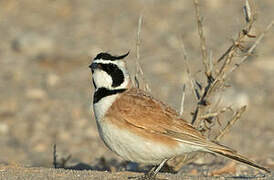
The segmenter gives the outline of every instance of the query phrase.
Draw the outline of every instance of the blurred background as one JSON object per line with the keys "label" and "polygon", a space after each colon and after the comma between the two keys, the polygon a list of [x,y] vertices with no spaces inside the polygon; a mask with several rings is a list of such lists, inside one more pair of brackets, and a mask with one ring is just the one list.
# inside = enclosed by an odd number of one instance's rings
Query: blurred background
{"label": "blurred background", "polygon": [[[141,40],[140,63],[143,68],[145,76],[154,96],[166,102],[179,111],[182,85],[186,81],[186,77],[180,41],[182,38],[188,55],[191,68],[194,73],[201,68],[201,56],[194,9],[192,1],[182,0],[175,0],[171,1],[161,0],[136,1],[84,0],[79,1],[73,0],[5,0],[0,2],[0,158],[0,164],[19,164],[25,166],[52,167],[53,157],[53,144],[57,144],[57,153],[59,158],[71,155],[70,164],[84,163],[92,166],[99,158],[103,157],[107,160],[121,162],[122,160],[107,149],[99,138],[91,107],[93,90],[89,65],[97,53],[105,51],[118,55],[130,51],[128,61],[130,73],[135,73],[136,46],[136,37],[139,15],[143,14],[143,22],[141,34]],[[224,101],[235,106],[248,105],[247,110],[228,135],[223,138],[222,143],[232,147],[242,153],[265,165],[274,168],[274,96],[273,92],[274,62],[274,29],[272,28],[262,41],[256,51],[256,56],[252,57],[229,78],[231,86],[225,94]],[[242,9],[244,1],[234,0],[225,1],[213,0],[201,2],[201,9],[208,46],[216,59],[228,48],[243,26],[244,20]],[[273,1],[257,1],[258,19],[255,26],[255,34],[261,33],[269,22],[274,19]],[[186,94],[185,115],[186,119],[190,120],[190,113],[193,109],[194,105],[191,100],[193,95],[189,89]]]}

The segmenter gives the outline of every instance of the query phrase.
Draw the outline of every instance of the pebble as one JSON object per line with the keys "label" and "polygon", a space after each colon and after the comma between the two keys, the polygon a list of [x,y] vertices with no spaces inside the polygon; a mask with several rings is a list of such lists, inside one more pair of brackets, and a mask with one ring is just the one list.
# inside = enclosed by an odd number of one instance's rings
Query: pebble
{"label": "pebble", "polygon": [[7,134],[9,131],[9,126],[5,123],[0,123],[0,134]]}
{"label": "pebble", "polygon": [[52,87],[58,84],[58,83],[60,79],[61,78],[57,75],[52,73],[53,74],[49,74],[47,77],[47,84]]}
{"label": "pebble", "polygon": [[36,88],[32,88],[34,89],[28,89],[26,92],[26,97],[30,99],[37,100],[41,100],[46,98],[47,96],[47,94],[44,90]]}

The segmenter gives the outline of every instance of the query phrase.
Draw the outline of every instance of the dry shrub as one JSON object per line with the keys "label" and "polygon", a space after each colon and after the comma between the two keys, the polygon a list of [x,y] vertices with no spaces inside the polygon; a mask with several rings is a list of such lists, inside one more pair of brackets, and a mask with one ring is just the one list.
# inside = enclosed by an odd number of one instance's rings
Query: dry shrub
{"label": "dry shrub", "polygon": [[[213,59],[213,58],[206,43],[206,38],[204,34],[202,18],[200,13],[199,0],[193,0],[197,24],[198,33],[200,40],[200,46],[202,58],[201,62],[203,66],[202,74],[199,81],[193,77],[191,70],[188,63],[188,56],[185,50],[183,40],[181,42],[181,48],[189,80],[189,87],[192,89],[196,103],[193,112],[191,112],[192,116],[191,124],[213,141],[218,141],[228,133],[235,123],[235,122],[239,120],[246,109],[246,105],[236,109],[232,109],[230,106],[226,107],[221,107],[220,104],[221,99],[213,101],[217,94],[229,86],[227,82],[228,77],[236,71],[248,58],[254,54],[254,50],[273,25],[274,21],[270,22],[263,32],[259,35],[253,34],[253,27],[257,16],[255,2],[252,0],[246,0],[243,6],[243,11],[245,19],[245,23],[240,32],[237,32],[238,36],[232,42],[231,46],[227,48],[218,59]],[[143,18],[140,14],[138,26],[136,49],[136,73],[134,78],[136,87],[142,88],[147,91],[150,91],[149,86],[144,77],[144,74],[139,63],[140,55],[141,35],[141,29]],[[185,164],[194,161],[198,156],[198,152],[176,157],[168,161],[168,165],[173,167],[176,172]],[[182,115],[184,107],[185,88],[184,84],[180,114]],[[251,47],[247,47],[247,42],[251,42],[252,40],[253,44]],[[228,116],[224,116],[224,114],[228,114]]]}

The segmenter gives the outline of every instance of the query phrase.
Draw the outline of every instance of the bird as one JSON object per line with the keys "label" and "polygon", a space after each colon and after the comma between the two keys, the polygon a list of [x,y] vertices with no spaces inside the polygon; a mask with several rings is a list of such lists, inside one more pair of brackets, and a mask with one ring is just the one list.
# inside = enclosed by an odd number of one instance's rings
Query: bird
{"label": "bird", "polygon": [[212,141],[207,138],[203,134],[184,119],[172,108],[163,102],[154,98],[149,93],[134,86],[127,68],[125,59],[130,52],[118,56],[112,55],[107,52],[102,52],[96,55],[89,67],[92,73],[92,81],[94,86],[93,105],[93,110],[100,138],[109,149],[124,159],[129,161],[146,164],[155,166],[144,176],[150,178],[155,178],[157,174],[166,162],[173,157],[193,152],[205,152],[222,155],[226,157],[265,171],[269,173],[269,169],[258,164],[228,147]]}

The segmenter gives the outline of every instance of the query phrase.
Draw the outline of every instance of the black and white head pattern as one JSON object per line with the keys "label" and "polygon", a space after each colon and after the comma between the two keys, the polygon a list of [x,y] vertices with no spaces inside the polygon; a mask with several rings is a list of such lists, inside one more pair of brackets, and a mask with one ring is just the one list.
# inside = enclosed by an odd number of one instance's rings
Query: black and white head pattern
{"label": "black and white head pattern", "polygon": [[119,93],[125,91],[128,84],[130,80],[129,75],[126,69],[126,65],[124,61],[122,59],[126,57],[129,53],[129,52],[125,54],[120,56],[114,56],[108,53],[101,53],[97,55],[94,59],[92,63],[89,67],[91,68],[94,87],[96,89],[94,97],[94,102],[98,102],[101,99],[107,96]]}
{"label": "black and white head pattern", "polygon": [[122,59],[126,57],[129,53],[119,56],[112,56],[111,54],[105,53],[99,53],[94,59],[92,63],[89,67],[91,68],[93,75],[93,83],[96,89],[102,87],[109,89],[125,88],[129,80],[129,76],[126,67],[125,63]]}

